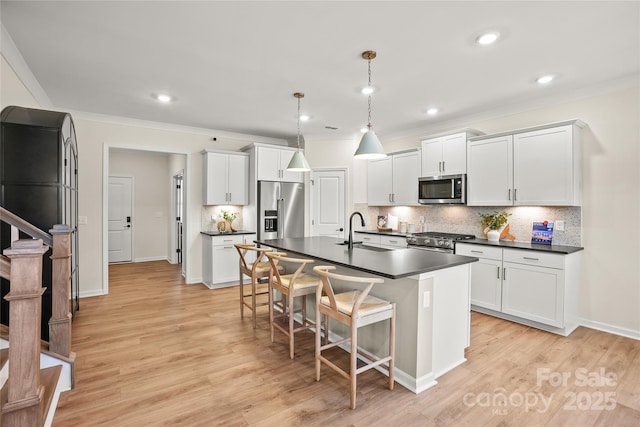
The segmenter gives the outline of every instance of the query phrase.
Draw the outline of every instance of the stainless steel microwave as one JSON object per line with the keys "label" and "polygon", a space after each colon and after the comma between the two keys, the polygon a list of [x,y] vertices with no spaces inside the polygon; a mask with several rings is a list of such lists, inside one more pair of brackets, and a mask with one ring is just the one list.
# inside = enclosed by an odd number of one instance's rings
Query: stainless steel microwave
{"label": "stainless steel microwave", "polygon": [[418,181],[419,204],[466,204],[466,174],[460,174],[458,175],[449,175],[426,177],[420,177]]}

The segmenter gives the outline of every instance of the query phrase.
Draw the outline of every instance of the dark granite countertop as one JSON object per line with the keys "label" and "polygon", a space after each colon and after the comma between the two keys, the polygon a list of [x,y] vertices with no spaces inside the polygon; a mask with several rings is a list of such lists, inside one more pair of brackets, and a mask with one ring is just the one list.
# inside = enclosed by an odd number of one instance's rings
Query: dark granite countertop
{"label": "dark granite countertop", "polygon": [[[582,247],[559,245],[548,245],[532,244],[529,242],[512,241],[502,240],[498,242],[491,242],[486,239],[476,237],[475,239],[469,240],[462,240],[458,243],[464,243],[491,246],[505,248],[530,250],[543,252],[563,254],[569,254],[583,250],[585,249]],[[388,232],[373,230],[354,230],[354,232],[376,235],[384,235],[401,237],[405,237],[412,233]]]}
{"label": "dark granite countertop", "polygon": [[227,232],[223,233],[218,231],[202,231],[199,233],[211,236],[218,236],[237,235],[256,234],[256,231],[239,230],[235,232]]}
{"label": "dark granite countertop", "polygon": [[315,237],[256,240],[257,243],[284,251],[295,253],[332,264],[342,266],[392,279],[396,279],[466,264],[478,261],[479,258],[405,248],[382,250],[378,248],[369,249],[356,247],[350,250],[345,246],[337,245],[344,241],[336,238],[320,236],[322,237]]}
{"label": "dark granite countertop", "polygon": [[579,247],[559,245],[551,245],[531,244],[530,242],[506,241],[502,240],[498,242],[491,242],[486,239],[475,238],[477,239],[460,241],[459,243],[481,245],[513,249],[520,249],[550,253],[565,254],[571,254],[583,250],[583,247]]}

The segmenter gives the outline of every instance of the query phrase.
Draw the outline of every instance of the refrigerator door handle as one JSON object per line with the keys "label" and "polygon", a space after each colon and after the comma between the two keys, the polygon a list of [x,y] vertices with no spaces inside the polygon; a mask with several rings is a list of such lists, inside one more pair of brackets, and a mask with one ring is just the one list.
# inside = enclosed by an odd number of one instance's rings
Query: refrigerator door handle
{"label": "refrigerator door handle", "polygon": [[280,239],[284,238],[284,212],[283,205],[284,199],[282,198],[278,198],[277,201],[277,222],[278,220],[277,229],[278,227],[277,233],[277,237]]}

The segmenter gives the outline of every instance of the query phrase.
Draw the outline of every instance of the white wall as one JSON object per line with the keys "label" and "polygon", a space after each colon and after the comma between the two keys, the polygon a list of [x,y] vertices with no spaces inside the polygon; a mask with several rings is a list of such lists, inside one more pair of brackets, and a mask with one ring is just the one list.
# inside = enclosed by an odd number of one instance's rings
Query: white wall
{"label": "white wall", "polygon": [[[489,134],[576,118],[581,119],[589,126],[583,130],[583,168],[582,243],[585,249],[583,255],[581,298],[581,314],[586,325],[640,338],[640,91],[637,86],[600,95],[480,121],[470,121],[458,127],[474,128]],[[351,166],[354,178],[361,180],[367,171],[351,158],[356,143],[343,142],[339,143],[306,141],[307,158],[312,168],[334,164]],[[419,146],[420,139],[429,134],[425,133],[394,140],[384,140],[384,134],[379,134],[387,153]],[[366,185],[354,185],[352,199],[355,203],[366,198]],[[454,129],[433,129],[432,134]]]}
{"label": "white wall", "polygon": [[135,150],[112,149],[109,153],[109,175],[122,176],[132,176],[134,180],[134,196],[132,225],[133,229],[133,260],[137,262],[164,259],[169,259],[169,245],[171,210],[171,192],[172,182],[167,178],[171,175],[169,167],[169,154]]}
{"label": "white wall", "polygon": [[[202,275],[202,256],[200,231],[202,195],[202,160],[200,151],[209,148],[237,151],[251,142],[276,142],[271,138],[235,134],[210,130],[183,128],[139,121],[103,117],[72,111],[78,144],[79,158],[79,215],[88,217],[87,225],[80,225],[80,296],[100,295],[107,286],[103,250],[106,244],[103,235],[103,180],[108,174],[108,151],[113,148],[137,149],[185,155],[185,203],[189,204],[190,216],[184,220],[186,226],[184,251],[187,259],[186,274],[188,283],[200,283]],[[1,67],[0,106],[17,105],[34,108],[43,108],[10,66],[3,53]],[[212,136],[217,136],[217,142],[210,141]]]}

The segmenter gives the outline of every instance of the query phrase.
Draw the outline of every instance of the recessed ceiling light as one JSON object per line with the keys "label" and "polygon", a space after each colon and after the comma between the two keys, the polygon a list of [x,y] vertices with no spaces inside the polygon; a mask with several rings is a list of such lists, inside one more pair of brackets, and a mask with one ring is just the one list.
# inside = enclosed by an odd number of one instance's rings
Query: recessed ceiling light
{"label": "recessed ceiling light", "polygon": [[300,121],[308,121],[310,118],[310,116],[306,115],[300,115]]}
{"label": "recessed ceiling light", "polygon": [[430,115],[434,115],[438,113],[439,111],[439,109],[434,107],[435,108],[430,108],[427,110],[427,114]]}
{"label": "recessed ceiling light", "polygon": [[371,86],[365,86],[367,87],[363,87],[361,91],[363,94],[368,95],[372,94],[375,90],[375,88]]}
{"label": "recessed ceiling light", "polygon": [[545,75],[540,77],[535,81],[539,84],[546,84],[551,82],[554,78],[554,76],[552,75]]}
{"label": "recessed ceiling light", "polygon": [[476,43],[482,45],[488,45],[492,44],[497,41],[498,37],[499,37],[499,33],[495,32],[490,32],[482,34],[476,38]]}
{"label": "recessed ceiling light", "polygon": [[160,102],[165,103],[169,103],[172,99],[173,98],[169,95],[165,94],[158,94],[156,97],[156,99]]}

